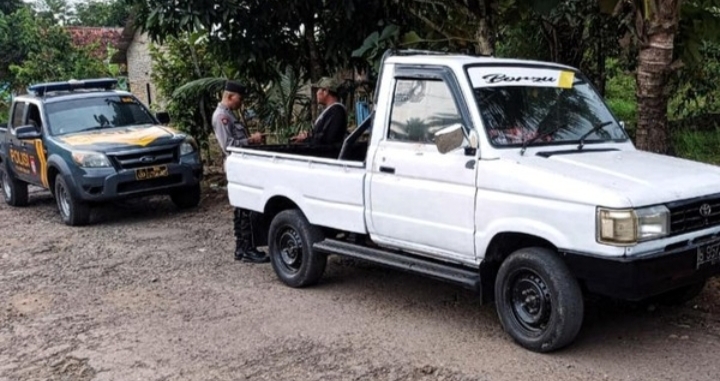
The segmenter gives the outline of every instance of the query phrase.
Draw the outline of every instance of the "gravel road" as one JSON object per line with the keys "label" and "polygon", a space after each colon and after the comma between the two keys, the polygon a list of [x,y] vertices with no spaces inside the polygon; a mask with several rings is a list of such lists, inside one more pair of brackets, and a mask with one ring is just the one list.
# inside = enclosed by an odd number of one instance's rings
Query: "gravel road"
{"label": "gravel road", "polygon": [[207,193],[199,209],[179,213],[164,197],[108,205],[94,210],[92,227],[72,228],[61,224],[52,198],[46,193],[33,193],[29,208],[0,208],[0,380],[473,380],[717,380],[720,373],[720,280],[713,280],[698,299],[681,307],[651,308],[602,300],[591,300],[581,334],[572,346],[550,355],[535,354],[517,346],[502,331],[493,305],[481,306],[473,293],[449,285],[364,263],[332,257],[321,284],[304,290],[289,289],[277,280],[270,265],[239,264],[232,259],[232,211],[223,193]]}

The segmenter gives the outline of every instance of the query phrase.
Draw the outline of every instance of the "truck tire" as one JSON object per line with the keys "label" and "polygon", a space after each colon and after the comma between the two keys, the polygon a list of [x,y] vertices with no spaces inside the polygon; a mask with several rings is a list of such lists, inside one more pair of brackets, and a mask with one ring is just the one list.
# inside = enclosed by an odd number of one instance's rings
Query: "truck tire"
{"label": "truck tire", "polygon": [[685,286],[651,297],[647,302],[655,304],[655,303],[667,306],[674,306],[681,305],[697,297],[701,293],[705,286],[706,280]]}
{"label": "truck tire", "polygon": [[201,199],[201,186],[198,182],[198,184],[175,191],[170,194],[170,198],[177,208],[182,209],[188,209],[196,207],[200,203]]}
{"label": "truck tire", "polygon": [[9,205],[17,207],[27,206],[29,198],[28,195],[28,184],[16,178],[5,168],[0,168],[0,180],[2,187],[3,195],[6,202]]}
{"label": "truck tire", "polygon": [[583,296],[577,281],[572,275],[566,265],[556,253],[544,248],[535,247],[521,249],[511,254],[502,264],[498,273],[495,285],[496,308],[503,328],[517,343],[530,350],[538,352],[548,352],[559,349],[571,343],[577,335],[582,325],[584,310]]}
{"label": "truck tire", "polygon": [[71,226],[77,226],[88,225],[90,218],[90,205],[79,200],[74,196],[67,184],[62,175],[58,174],[55,181],[55,191],[54,195],[56,200],[59,212],[62,219],[65,224]]}
{"label": "truck tire", "polygon": [[271,222],[269,230],[269,254],[273,268],[280,280],[288,286],[296,288],[304,287],[317,283],[322,276],[327,262],[327,255],[313,250],[313,244],[324,239],[324,235],[321,229],[310,224],[302,212],[296,209],[282,211],[276,215]]}

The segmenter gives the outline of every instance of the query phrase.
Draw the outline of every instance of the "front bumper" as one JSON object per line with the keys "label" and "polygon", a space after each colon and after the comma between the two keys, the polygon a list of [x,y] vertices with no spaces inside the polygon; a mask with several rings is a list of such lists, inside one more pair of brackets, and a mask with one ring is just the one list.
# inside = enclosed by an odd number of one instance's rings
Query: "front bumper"
{"label": "front bumper", "polygon": [[720,236],[716,234],[698,239],[690,240],[669,246],[659,252],[616,258],[607,258],[573,252],[563,252],[564,258],[571,271],[585,286],[589,292],[626,300],[637,301],[681,287],[696,283],[720,274],[720,259],[708,260],[707,254],[703,254],[703,259],[699,260],[698,250],[717,250],[720,245]]}
{"label": "front bumper", "polygon": [[116,171],[112,168],[88,170],[81,176],[77,176],[74,180],[76,193],[79,198],[88,202],[99,202],[158,194],[166,194],[178,189],[196,185],[203,179],[203,164],[197,163],[175,163],[167,164],[167,175],[150,179],[138,180],[134,169]]}

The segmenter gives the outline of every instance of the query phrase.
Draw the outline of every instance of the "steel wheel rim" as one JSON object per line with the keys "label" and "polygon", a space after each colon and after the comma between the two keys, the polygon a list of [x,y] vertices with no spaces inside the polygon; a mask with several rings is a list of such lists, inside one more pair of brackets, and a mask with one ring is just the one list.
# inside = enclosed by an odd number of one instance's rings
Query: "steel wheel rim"
{"label": "steel wheel rim", "polygon": [[58,204],[61,214],[66,217],[70,217],[70,206],[69,197],[65,188],[62,184],[59,184],[57,191],[57,196]]}
{"label": "steel wheel rim", "polygon": [[2,185],[2,186],[5,198],[9,200],[10,199],[12,198],[12,189],[9,182],[8,175],[4,170],[1,177]]}
{"label": "steel wheel rim", "polygon": [[527,269],[523,269],[518,271],[511,277],[508,290],[507,299],[511,308],[514,318],[523,329],[534,334],[538,334],[542,332],[546,329],[552,313],[552,300],[546,283],[538,274],[531,270]]}
{"label": "steel wheel rim", "polygon": [[302,265],[303,254],[302,239],[299,233],[294,229],[290,227],[284,227],[277,236],[276,243],[279,250],[282,267],[291,273],[295,273],[299,272]]}

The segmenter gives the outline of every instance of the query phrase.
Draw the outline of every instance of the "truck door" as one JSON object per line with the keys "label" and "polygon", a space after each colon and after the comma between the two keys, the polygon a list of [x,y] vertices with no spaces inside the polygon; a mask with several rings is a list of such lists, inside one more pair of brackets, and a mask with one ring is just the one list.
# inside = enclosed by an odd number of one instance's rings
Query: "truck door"
{"label": "truck door", "polygon": [[29,125],[35,125],[41,132],[42,124],[42,119],[37,105],[30,103],[18,101],[14,105],[12,114],[11,123],[8,130],[8,153],[9,163],[14,174],[20,179],[26,182],[36,185],[45,185],[42,180],[45,172],[44,157],[44,149],[41,139],[28,140],[18,139],[16,131],[18,127]]}
{"label": "truck door", "polygon": [[455,78],[450,69],[438,68],[400,68],[396,69],[393,102],[389,115],[387,133],[379,142],[370,173],[369,202],[373,239],[381,243],[413,251],[417,251],[444,258],[452,258],[469,263],[475,259],[474,234],[474,218],[476,187],[476,152],[466,154],[465,150],[460,149],[444,154],[440,153],[434,143],[434,133],[440,129],[460,123],[467,129],[472,128],[468,111]]}

